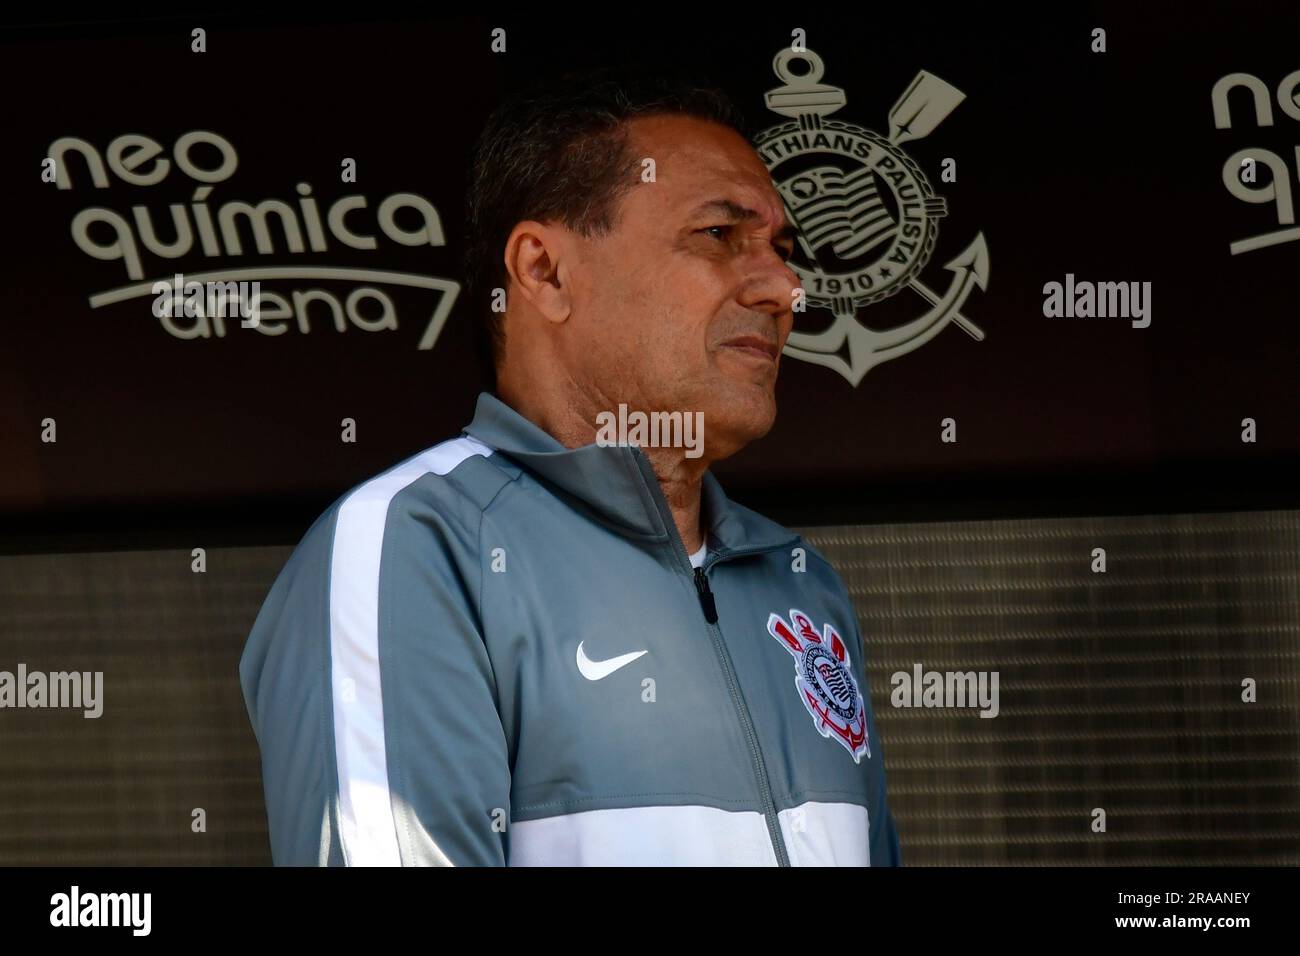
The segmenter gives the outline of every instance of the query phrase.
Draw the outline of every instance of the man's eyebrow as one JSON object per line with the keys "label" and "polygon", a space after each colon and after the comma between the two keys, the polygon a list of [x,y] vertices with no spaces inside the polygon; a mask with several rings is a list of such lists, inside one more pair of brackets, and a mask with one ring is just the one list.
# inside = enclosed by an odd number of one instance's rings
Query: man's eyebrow
{"label": "man's eyebrow", "polygon": [[[711,213],[724,216],[734,222],[739,222],[762,218],[761,214],[754,210],[740,205],[727,199],[714,199],[699,205],[692,213],[692,217]],[[798,236],[800,231],[794,224],[788,222],[775,233],[773,238],[779,240],[792,239]]]}

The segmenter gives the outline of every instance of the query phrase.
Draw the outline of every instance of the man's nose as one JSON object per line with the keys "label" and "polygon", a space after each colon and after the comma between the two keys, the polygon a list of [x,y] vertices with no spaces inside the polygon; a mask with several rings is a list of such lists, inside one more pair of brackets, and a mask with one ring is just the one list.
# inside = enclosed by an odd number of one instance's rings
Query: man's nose
{"label": "man's nose", "polygon": [[792,321],[792,314],[796,291],[802,289],[799,277],[774,248],[755,256],[740,298],[740,304],[757,311],[763,311],[781,320],[782,324]]}

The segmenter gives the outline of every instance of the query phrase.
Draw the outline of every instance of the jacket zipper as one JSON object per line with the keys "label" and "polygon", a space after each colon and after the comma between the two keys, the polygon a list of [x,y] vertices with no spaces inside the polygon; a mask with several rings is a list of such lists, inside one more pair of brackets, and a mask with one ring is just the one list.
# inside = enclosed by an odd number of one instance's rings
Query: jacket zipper
{"label": "jacket zipper", "polygon": [[780,830],[779,819],[766,768],[747,706],[740,691],[732,660],[723,640],[718,622],[716,603],[703,567],[694,568],[695,585],[716,653],[722,664],[734,705],[740,717],[760,786],[760,792],[764,808],[764,817],[779,866],[790,866],[788,855]]}
{"label": "jacket zipper", "polygon": [[[631,449],[643,480],[649,490],[661,520],[669,534],[679,565],[693,572],[694,582],[714,650],[723,669],[729,692],[749,747],[752,765],[758,783],[768,835],[779,866],[790,867],[789,857],[780,829],[779,820],[769,778],[748,707],[739,688],[739,682],[719,627],[715,601],[704,568],[692,568],[686,550],[648,459],[637,449]],[[729,557],[769,548],[729,552]]]}
{"label": "jacket zipper", "polygon": [[709,586],[707,576],[702,567],[695,567],[694,572],[695,585],[706,620],[710,624],[717,624],[716,602]]}

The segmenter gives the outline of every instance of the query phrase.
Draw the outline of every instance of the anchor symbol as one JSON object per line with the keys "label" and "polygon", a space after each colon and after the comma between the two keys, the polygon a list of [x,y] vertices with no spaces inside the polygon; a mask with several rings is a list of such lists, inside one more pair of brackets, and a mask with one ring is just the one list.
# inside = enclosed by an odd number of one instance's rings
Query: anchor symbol
{"label": "anchor symbol", "polygon": [[[943,267],[953,274],[947,290],[938,294],[914,275],[908,275],[904,284],[931,306],[924,314],[898,327],[882,331],[866,327],[857,318],[858,304],[852,294],[829,298],[834,322],[820,333],[791,332],[784,351],[795,358],[835,370],[856,387],[871,368],[909,352],[929,341],[952,322],[980,342],[986,334],[960,310],[976,286],[985,291],[989,275],[989,252],[982,232],[960,253]],[[773,70],[785,84],[766,93],[766,104],[773,112],[798,119],[798,130],[823,131],[823,118],[839,110],[848,101],[842,88],[821,82],[825,66],[814,51],[783,49],[774,57]],[[890,111],[890,135],[883,141],[891,147],[929,135],[966,96],[938,76],[921,70]],[[786,214],[791,222],[801,226],[789,199],[810,199],[816,175],[791,182],[788,194],[778,186],[786,202]],[[813,248],[802,229],[798,237],[813,274],[826,278]],[[932,196],[925,201],[926,210],[936,216],[946,214],[946,200]],[[796,58],[807,63],[807,72],[797,75],[789,67]],[[842,241],[852,246],[852,237]],[[902,159],[901,149],[893,152]]]}

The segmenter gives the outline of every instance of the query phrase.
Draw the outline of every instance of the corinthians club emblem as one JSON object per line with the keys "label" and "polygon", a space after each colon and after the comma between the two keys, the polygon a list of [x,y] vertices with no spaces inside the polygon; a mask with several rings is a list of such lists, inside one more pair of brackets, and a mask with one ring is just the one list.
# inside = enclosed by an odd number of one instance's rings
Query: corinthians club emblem
{"label": "corinthians club emblem", "polygon": [[[765,94],[769,110],[793,120],[761,131],[753,141],[785,203],[787,217],[800,228],[799,250],[788,264],[801,279],[807,304],[833,313],[832,325],[820,332],[791,332],[784,352],[792,357],[836,370],[855,387],[872,367],[908,353],[931,339],[952,321],[979,342],[985,333],[959,311],[975,287],[987,288],[990,258],[982,233],[944,267],[953,275],[945,292],[933,290],[919,278],[935,247],[940,219],[948,215],[947,200],[936,194],[920,167],[899,147],[901,143],[926,137],[965,97],[959,90],[930,73],[921,70],[890,112],[890,136],[829,117],[848,102],[842,88],[820,83],[824,70],[821,58],[811,50],[782,49],[774,58],[773,69],[785,84]],[[858,321],[858,310],[893,296],[906,288],[930,306],[924,314],[892,329],[876,330]],[[790,68],[795,59],[806,61],[808,71],[797,76]]]}
{"label": "corinthians club emblem", "polygon": [[776,613],[770,613],[767,626],[770,635],[780,642],[795,659],[795,685],[801,700],[813,719],[815,729],[824,737],[832,736],[849,751],[857,764],[863,755],[871,757],[866,722],[866,706],[851,669],[851,662],[844,641],[828,621],[819,634],[808,615],[796,609],[791,609],[789,624]]}

